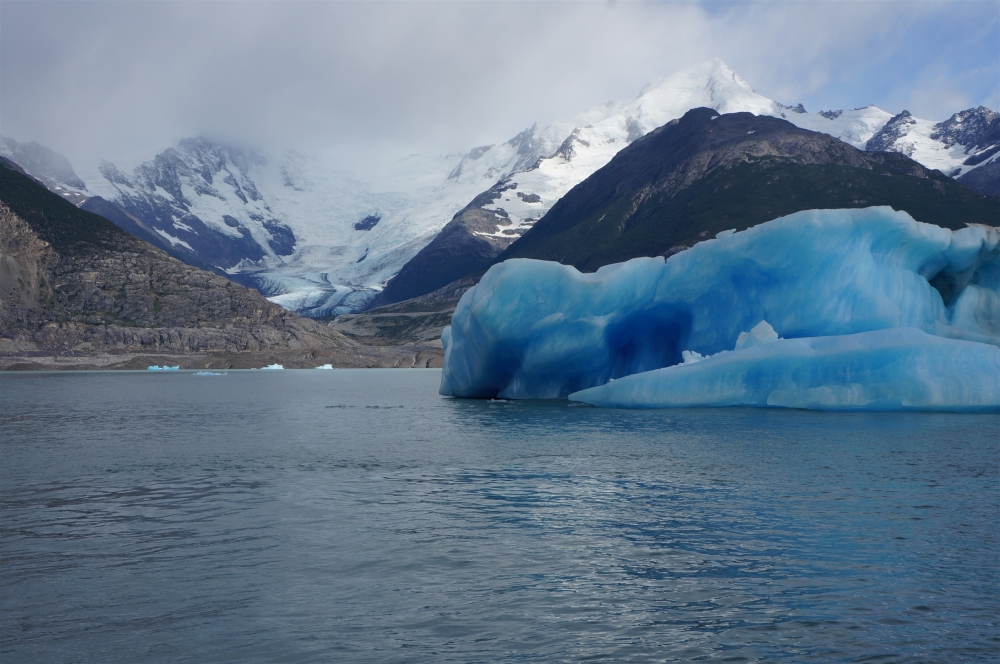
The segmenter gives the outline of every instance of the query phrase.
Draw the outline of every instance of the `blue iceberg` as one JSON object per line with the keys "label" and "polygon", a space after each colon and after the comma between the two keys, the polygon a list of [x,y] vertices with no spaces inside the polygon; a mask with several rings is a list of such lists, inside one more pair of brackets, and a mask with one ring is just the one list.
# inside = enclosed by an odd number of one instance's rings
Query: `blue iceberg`
{"label": "blue iceberg", "polygon": [[147,367],[147,371],[179,371],[179,366],[169,366],[165,365],[161,367],[162,366],[156,365],[151,365]]}
{"label": "blue iceberg", "polygon": [[[953,231],[914,221],[908,214],[883,207],[858,210],[817,210],[800,212],[736,233],[723,234],[669,258],[642,258],[604,267],[590,275],[556,263],[518,258],[493,267],[461,300],[442,338],[446,350],[441,389],[444,395],[487,398],[573,398],[597,404],[635,407],[744,404],[820,408],[994,408],[999,406],[1000,294],[1000,230],[979,225]],[[681,376],[689,397],[679,398]]]}

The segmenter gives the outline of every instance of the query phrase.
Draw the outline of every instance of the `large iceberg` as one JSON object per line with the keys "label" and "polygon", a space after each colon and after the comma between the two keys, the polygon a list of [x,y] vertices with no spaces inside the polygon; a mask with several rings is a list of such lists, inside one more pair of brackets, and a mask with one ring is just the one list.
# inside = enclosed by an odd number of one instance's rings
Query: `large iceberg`
{"label": "large iceberg", "polygon": [[858,210],[819,210],[799,212],[737,233],[726,233],[669,258],[642,258],[603,267],[592,275],[552,262],[516,259],[493,267],[461,300],[442,339],[446,349],[441,394],[467,397],[558,398],[569,396],[600,405],[651,406],[748,404],[830,408],[992,408],[1000,406],[1000,230],[979,225],[953,231],[914,221],[908,214],[883,207]]}

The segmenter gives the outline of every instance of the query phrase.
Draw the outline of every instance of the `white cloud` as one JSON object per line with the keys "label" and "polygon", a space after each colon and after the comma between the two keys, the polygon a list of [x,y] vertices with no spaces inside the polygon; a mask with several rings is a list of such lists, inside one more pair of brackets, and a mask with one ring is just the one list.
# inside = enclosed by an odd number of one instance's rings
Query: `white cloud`
{"label": "white cloud", "polygon": [[0,12],[0,131],[44,143],[75,160],[146,157],[185,135],[205,134],[248,145],[356,148],[375,146],[378,156],[423,150],[454,151],[506,139],[529,124],[565,117],[612,98],[632,98],[645,82],[719,55],[762,93],[786,103],[805,102],[810,110],[877,103],[893,113],[912,103],[911,111],[947,115],[957,100],[998,99],[996,52],[1000,6],[993,3],[820,2],[705,4],[671,3],[338,3],[2,2]]}

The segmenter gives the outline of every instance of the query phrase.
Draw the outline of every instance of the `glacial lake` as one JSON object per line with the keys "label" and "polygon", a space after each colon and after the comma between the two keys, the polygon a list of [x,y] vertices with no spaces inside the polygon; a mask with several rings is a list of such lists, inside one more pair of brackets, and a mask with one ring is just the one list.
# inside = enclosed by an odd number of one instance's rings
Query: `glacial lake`
{"label": "glacial lake", "polygon": [[439,397],[439,370],[236,371],[213,378],[185,372],[0,373],[0,660],[7,662],[196,662],[816,661],[933,662],[1000,660],[1000,418],[997,414],[847,414],[745,409],[646,411],[603,410],[557,402],[488,402]]}

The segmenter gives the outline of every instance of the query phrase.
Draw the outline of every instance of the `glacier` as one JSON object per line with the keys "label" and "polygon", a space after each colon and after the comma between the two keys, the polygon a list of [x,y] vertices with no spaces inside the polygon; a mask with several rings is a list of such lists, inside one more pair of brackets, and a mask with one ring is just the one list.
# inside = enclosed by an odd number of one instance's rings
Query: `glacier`
{"label": "glacier", "polygon": [[493,266],[476,287],[465,293],[441,339],[446,348],[441,387],[443,395],[485,398],[569,398],[595,404],[638,407],[744,405],[842,409],[995,409],[1000,401],[1000,229],[974,225],[955,232],[914,220],[905,212],[881,208],[802,211],[737,233],[727,232],[671,257],[638,258],[587,274],[557,263],[518,258]]}

